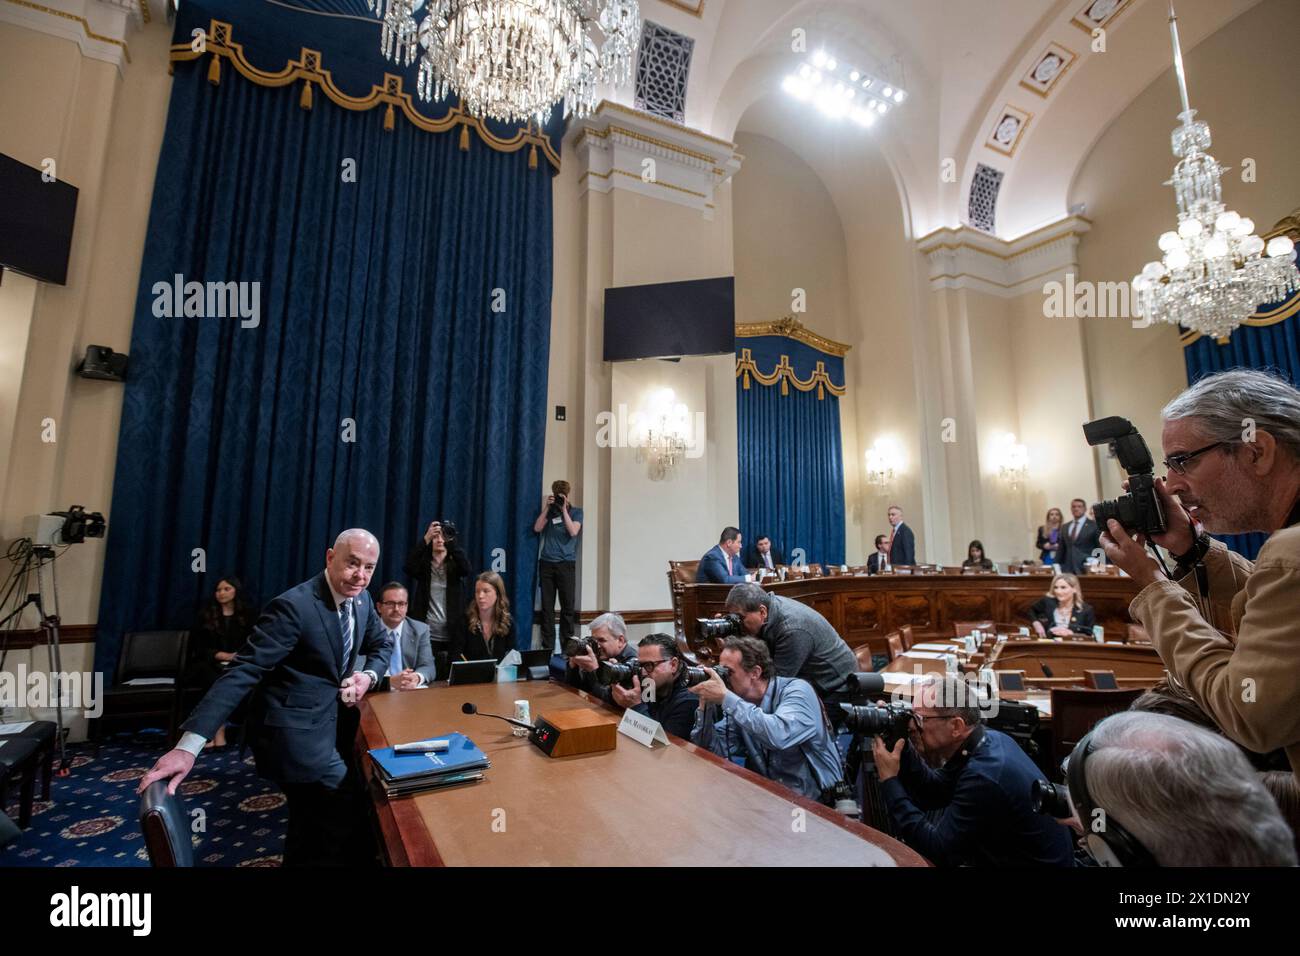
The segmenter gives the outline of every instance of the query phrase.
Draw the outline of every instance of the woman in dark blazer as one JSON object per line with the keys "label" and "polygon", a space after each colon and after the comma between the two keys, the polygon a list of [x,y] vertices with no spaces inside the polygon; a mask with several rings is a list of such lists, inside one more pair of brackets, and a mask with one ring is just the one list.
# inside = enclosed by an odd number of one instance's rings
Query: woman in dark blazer
{"label": "woman in dark blazer", "polygon": [[[428,626],[435,653],[448,650],[456,643],[463,641],[465,622],[463,610],[468,599],[463,593],[463,581],[471,574],[468,559],[458,539],[455,525],[435,520],[431,522],[422,539],[409,551],[403,568],[412,584],[409,617]],[[444,594],[441,603],[431,600],[431,595]],[[438,575],[437,588],[433,587],[435,570]]]}
{"label": "woman in dark blazer", "polygon": [[1038,528],[1037,535],[1036,547],[1040,552],[1040,561],[1045,564],[1060,564],[1063,555],[1062,534],[1063,515],[1061,509],[1053,507],[1047,513],[1045,523]]}
{"label": "woman in dark blazer", "polygon": [[509,602],[503,580],[499,574],[489,571],[479,575],[475,583],[474,598],[465,615],[466,625],[461,640],[452,642],[452,660],[484,660],[492,658],[498,663],[515,647],[514,621],[509,611]]}
{"label": "woman in dark blazer", "polygon": [[987,558],[981,540],[972,540],[968,547],[968,556],[962,565],[963,570],[968,569],[980,571],[996,571],[997,567],[994,562]]}
{"label": "woman in dark blazer", "polygon": [[1031,607],[1029,613],[1033,628],[1038,637],[1064,638],[1073,635],[1092,635],[1095,622],[1095,615],[1092,607],[1084,602],[1078,579],[1074,574],[1064,573],[1054,576],[1048,593]]}
{"label": "woman in dark blazer", "polygon": [[[219,578],[212,599],[200,611],[196,625],[191,631],[188,655],[187,686],[205,693],[222,673],[251,634],[256,620],[256,610],[244,599],[242,583],[234,575]],[[207,746],[222,747],[226,745],[224,726],[221,726]]]}

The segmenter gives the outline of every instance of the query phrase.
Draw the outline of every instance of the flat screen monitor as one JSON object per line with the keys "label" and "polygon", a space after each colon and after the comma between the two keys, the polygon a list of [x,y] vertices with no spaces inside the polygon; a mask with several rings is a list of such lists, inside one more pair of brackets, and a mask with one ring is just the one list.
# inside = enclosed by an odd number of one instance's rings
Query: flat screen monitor
{"label": "flat screen monitor", "polygon": [[735,277],[709,279],[611,288],[605,290],[604,335],[604,361],[615,361],[733,353],[735,345]]}
{"label": "flat screen monitor", "polygon": [[7,155],[0,154],[0,268],[11,270],[45,282],[61,285],[66,284],[69,255],[79,189],[58,179],[46,181],[40,169],[26,165]]}

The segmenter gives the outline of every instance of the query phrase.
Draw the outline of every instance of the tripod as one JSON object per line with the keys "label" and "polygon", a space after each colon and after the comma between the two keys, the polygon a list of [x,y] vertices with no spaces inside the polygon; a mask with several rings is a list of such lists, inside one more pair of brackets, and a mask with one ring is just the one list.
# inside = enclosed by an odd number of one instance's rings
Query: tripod
{"label": "tripod", "polygon": [[52,561],[55,556],[52,548],[37,546],[33,547],[22,570],[24,576],[32,557],[36,557],[37,591],[28,593],[25,600],[0,622],[0,631],[11,621],[18,619],[28,606],[34,606],[40,619],[39,626],[44,634],[54,692],[56,716],[56,737],[59,755],[58,776],[68,775],[70,761],[67,754],[65,739],[66,734],[62,706],[63,678],[59,640],[60,617],[46,614],[42,598],[43,582],[41,571],[45,560]]}

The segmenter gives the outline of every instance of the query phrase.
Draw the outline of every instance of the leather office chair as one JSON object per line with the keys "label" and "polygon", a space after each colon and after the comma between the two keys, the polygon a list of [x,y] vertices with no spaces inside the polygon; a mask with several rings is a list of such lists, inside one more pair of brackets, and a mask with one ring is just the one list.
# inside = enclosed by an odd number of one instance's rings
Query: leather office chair
{"label": "leather office chair", "polygon": [[874,664],[872,652],[868,643],[862,643],[853,648],[854,653],[857,664],[857,668],[859,672],[870,672],[874,670]]}
{"label": "leather office chair", "polygon": [[0,750],[0,809],[6,804],[6,793],[9,783],[16,778],[19,782],[19,827],[24,829],[29,826],[33,810],[36,773],[41,749],[38,740],[11,737]]}
{"label": "leather office chair", "polygon": [[913,629],[911,625],[904,625],[898,630],[901,637],[904,651],[910,650],[914,643]]}
{"label": "leather office chair", "polygon": [[167,780],[153,782],[139,798],[139,820],[150,862],[155,867],[193,867],[193,858],[190,819],[180,795],[167,794]]}
{"label": "leather office chair", "polygon": [[[181,686],[186,660],[188,631],[132,631],[124,635],[114,685],[104,690],[103,715],[91,722],[89,730],[97,752],[103,735],[110,728],[123,724],[137,727],[162,722],[168,729],[168,746],[177,739],[183,690]],[[137,678],[162,679],[170,682],[162,684],[132,685],[126,682]]]}
{"label": "leather office chair", "polygon": [[890,661],[893,661],[904,653],[901,634],[897,632],[887,635],[888,656]]}
{"label": "leather office chair", "polygon": [[1104,718],[1127,709],[1145,691],[1141,688],[1110,690],[1100,690],[1077,688],[1053,688],[1050,692],[1051,722],[1053,751],[1052,768],[1058,771],[1061,762],[1073,749],[1079,740]]}
{"label": "leather office chair", "polygon": [[29,726],[20,731],[9,733],[0,733],[0,741],[11,740],[34,740],[39,748],[36,757],[40,767],[42,777],[41,800],[49,800],[54,752],[57,745],[57,724],[53,721],[36,720],[31,722]]}
{"label": "leather office chair", "polygon": [[961,638],[971,634],[973,631],[978,630],[984,633],[988,633],[994,629],[994,621],[984,620],[986,621],[953,621],[954,638]]}

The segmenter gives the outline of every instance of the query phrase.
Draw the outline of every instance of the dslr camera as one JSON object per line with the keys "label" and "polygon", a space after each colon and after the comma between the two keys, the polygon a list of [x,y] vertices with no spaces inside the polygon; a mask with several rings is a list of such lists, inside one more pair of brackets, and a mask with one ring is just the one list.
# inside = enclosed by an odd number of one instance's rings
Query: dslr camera
{"label": "dslr camera", "polygon": [[1044,779],[1037,779],[1031,785],[1030,799],[1032,809],[1036,812],[1058,819],[1066,819],[1074,815],[1066,786],[1053,784]]}
{"label": "dslr camera", "polygon": [[727,666],[718,664],[711,667],[689,666],[686,670],[686,679],[687,687],[693,687],[708,680],[708,671],[711,670],[717,673],[721,680],[730,688],[729,679],[732,671]]}
{"label": "dslr camera", "polygon": [[1128,493],[1115,499],[1097,502],[1093,507],[1094,517],[1100,529],[1105,530],[1109,519],[1116,519],[1129,533],[1140,533],[1148,536],[1163,533],[1167,526],[1162,504],[1154,485],[1154,463],[1147,444],[1131,422],[1121,417],[1113,416],[1083,424],[1083,430],[1088,444],[1093,446],[1107,444],[1128,476]]}
{"label": "dslr camera", "polygon": [[580,638],[567,637],[563,639],[562,652],[564,657],[569,658],[589,652],[599,661],[600,657],[599,649],[594,639],[590,637]]}
{"label": "dslr camera", "polygon": [[547,521],[562,517],[562,509],[568,497],[564,495],[554,495],[552,503],[548,506],[547,515]]}
{"label": "dslr camera", "polygon": [[633,679],[642,672],[639,663],[634,660],[627,662],[615,660],[602,661],[596,673],[596,679],[601,686],[611,686],[616,684],[626,689],[631,690],[633,686]]}
{"label": "dslr camera", "polygon": [[900,739],[907,740],[913,721],[911,706],[903,703],[880,705],[858,705],[841,703],[840,706],[844,712],[844,723],[847,729],[856,735],[879,736],[886,747],[891,750]]}
{"label": "dslr camera", "polygon": [[729,637],[740,637],[745,635],[742,619],[737,613],[727,613],[717,618],[696,618],[696,635],[699,642],[721,641]]}

